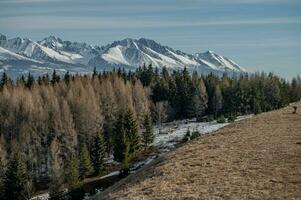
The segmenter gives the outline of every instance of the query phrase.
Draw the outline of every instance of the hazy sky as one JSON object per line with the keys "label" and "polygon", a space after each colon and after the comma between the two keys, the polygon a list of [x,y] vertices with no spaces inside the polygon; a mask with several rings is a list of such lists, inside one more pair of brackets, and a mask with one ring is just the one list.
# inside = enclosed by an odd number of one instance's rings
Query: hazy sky
{"label": "hazy sky", "polygon": [[0,0],[0,33],[5,34],[10,38],[18,36],[39,40],[49,35],[59,36],[64,40],[83,41],[88,43],[102,45],[126,38],[137,38],[144,37],[156,40],[162,44],[190,53],[202,52],[207,50],[211,50],[231,58],[251,72],[258,70],[271,71],[288,78],[301,73],[301,0],[147,0],[26,0]]}

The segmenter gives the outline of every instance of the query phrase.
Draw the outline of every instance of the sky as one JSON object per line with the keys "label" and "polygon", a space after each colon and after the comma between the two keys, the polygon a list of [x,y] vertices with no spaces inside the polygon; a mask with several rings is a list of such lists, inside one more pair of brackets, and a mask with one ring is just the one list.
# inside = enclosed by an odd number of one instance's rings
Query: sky
{"label": "sky", "polygon": [[25,37],[35,40],[40,40],[50,35],[57,36],[64,40],[86,42],[90,44],[103,45],[126,38],[147,38],[152,39],[164,45],[189,53],[196,53],[211,50],[219,54],[227,56],[251,72],[260,71],[273,72],[288,79],[301,74],[301,0],[148,0],[35,0],[0,0],[0,32],[9,38],[18,37]]}

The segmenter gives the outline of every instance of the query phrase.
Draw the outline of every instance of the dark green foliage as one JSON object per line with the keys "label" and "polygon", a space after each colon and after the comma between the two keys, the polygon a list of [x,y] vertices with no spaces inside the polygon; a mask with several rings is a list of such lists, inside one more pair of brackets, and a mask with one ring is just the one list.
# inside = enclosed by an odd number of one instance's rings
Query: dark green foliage
{"label": "dark green foliage", "polygon": [[0,87],[3,87],[8,81],[8,77],[6,73],[4,72],[3,71],[2,76],[0,82]]}
{"label": "dark green foliage", "polygon": [[260,114],[262,112],[260,103],[257,101],[255,101],[254,104],[254,114]]}
{"label": "dark green foliage", "polygon": [[94,173],[94,169],[92,164],[90,154],[88,148],[86,144],[83,144],[82,148],[81,146],[81,150],[80,157],[81,155],[80,166],[80,176],[83,178],[85,178],[93,174]]}
{"label": "dark green foliage", "polygon": [[4,200],[5,190],[4,186],[5,176],[5,171],[4,164],[3,166],[1,155],[0,157],[0,200]]}
{"label": "dark green foliage", "polygon": [[106,147],[103,135],[100,131],[95,139],[95,141],[93,147],[92,158],[94,167],[96,174],[100,174],[103,169],[105,155]]}
{"label": "dark green foliage", "polygon": [[114,159],[115,160],[119,162],[122,162],[128,157],[129,153],[129,143],[128,139],[126,135],[125,122],[125,116],[124,112],[120,112],[120,113],[116,122],[114,133],[114,147],[113,151]]}
{"label": "dark green foliage", "polygon": [[10,199],[15,200],[22,199],[26,199],[30,197],[30,192],[31,188],[27,187],[30,185],[29,182],[29,176],[28,176],[25,164],[22,162],[20,157],[18,153],[15,153],[11,158],[9,161],[5,176],[4,187],[5,191],[4,194],[5,198],[3,199]]}
{"label": "dark green foliage", "polygon": [[92,77],[95,78],[98,74],[96,68],[97,67],[94,67]]}
{"label": "dark green foliage", "polygon": [[226,121],[224,117],[224,115],[222,115],[217,118],[217,123],[225,123]]}
{"label": "dark green foliage", "polygon": [[151,83],[151,82],[153,79],[154,74],[153,70],[152,65],[149,65],[147,68],[145,65],[141,68],[142,67],[138,68],[137,73],[137,75],[144,87],[145,86],[149,86]]}
{"label": "dark green foliage", "polygon": [[171,99],[171,103],[174,107],[176,112],[176,116],[179,118],[189,118],[193,117],[194,109],[193,101],[194,93],[191,77],[188,72],[186,68],[184,68],[184,70],[180,72],[176,72],[174,76],[175,78],[175,90],[170,92],[174,92],[174,93]]}
{"label": "dark green foliage", "polygon": [[60,76],[58,75],[57,74],[55,69],[52,74],[52,77],[51,82],[54,86],[54,84],[59,82],[60,80]]}
{"label": "dark green foliage", "polygon": [[201,134],[197,131],[193,131],[191,135],[191,140],[192,140],[200,136]]}
{"label": "dark green foliage", "polygon": [[115,121],[114,118],[113,113],[112,113],[108,111],[106,114],[105,118],[104,127],[103,125],[104,138],[106,149],[107,152],[111,153],[113,148],[113,137]]}
{"label": "dark green foliage", "polygon": [[71,77],[69,71],[67,71],[64,76],[64,80],[67,85],[70,81],[71,79]]}
{"label": "dark green foliage", "polygon": [[154,136],[155,138],[153,128],[152,121],[151,117],[149,113],[148,113],[146,114],[145,114],[143,123],[144,129],[143,134],[142,132],[142,136],[144,147],[145,147],[152,143],[154,140]]}
{"label": "dark green foliage", "polygon": [[27,77],[27,80],[25,85],[27,88],[31,88],[33,85],[35,81],[33,76],[29,73]]}
{"label": "dark green foliage", "polygon": [[77,158],[74,156],[72,156],[67,166],[65,180],[68,185],[70,189],[73,189],[80,186],[80,179],[79,166]]}
{"label": "dark green foliage", "polygon": [[133,113],[129,108],[125,115],[125,122],[124,126],[127,139],[127,140],[129,143],[130,147],[129,151],[130,155],[134,157],[140,150],[141,144],[141,140],[140,136],[138,132],[138,128],[137,123],[134,117]]}
{"label": "dark green foliage", "polygon": [[187,140],[191,139],[191,133],[189,129],[188,129],[183,140],[185,141],[189,141]]}
{"label": "dark green foliage", "polygon": [[232,113],[233,114],[230,114],[228,118],[228,122],[234,122],[236,119],[236,115]]}
{"label": "dark green foliage", "polygon": [[4,87],[6,85],[14,83],[13,82],[7,75],[4,71],[2,74],[2,76],[0,80],[0,89]]}
{"label": "dark green foliage", "polygon": [[212,115],[208,115],[206,120],[207,122],[211,122],[214,121],[214,116]]}
{"label": "dark green foliage", "polygon": [[300,100],[301,98],[301,77],[299,76],[296,77],[298,78],[293,78],[292,80],[290,92],[290,101],[292,102],[296,102]]}

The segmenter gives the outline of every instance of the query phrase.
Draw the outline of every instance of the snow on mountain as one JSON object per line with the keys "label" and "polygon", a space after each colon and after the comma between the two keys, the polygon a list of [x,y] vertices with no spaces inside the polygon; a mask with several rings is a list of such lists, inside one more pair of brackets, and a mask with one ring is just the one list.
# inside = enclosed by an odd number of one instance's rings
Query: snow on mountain
{"label": "snow on mountain", "polygon": [[217,54],[212,51],[208,51],[204,53],[199,53],[195,54],[195,57],[201,60],[209,65],[213,68],[219,70],[231,70],[239,72],[245,72],[246,70],[237,64],[233,61],[223,56]]}
{"label": "snow on mountain", "polygon": [[4,61],[5,60],[23,60],[35,62],[39,63],[43,63],[36,60],[25,57],[16,53],[10,51],[1,47],[0,48],[0,60]]}
{"label": "snow on mountain", "polygon": [[[7,39],[5,35],[0,34],[0,71],[8,71],[11,75],[17,70],[19,74],[31,72],[36,74],[48,72],[51,70],[56,69],[63,72],[68,71],[83,73],[91,72],[95,66],[99,71],[106,70],[110,70],[121,67],[127,70],[134,70],[139,66],[152,64],[152,66],[160,68],[165,66],[171,70],[183,69],[185,66],[190,72],[195,71],[206,74],[211,73],[221,74],[225,72],[230,73],[240,73],[246,71],[233,61],[225,57],[210,51],[193,55],[182,52],[160,44],[152,40],[143,38],[139,39],[126,39],[114,42],[105,46],[94,46],[83,43],[66,41],[54,36],[50,36],[40,41],[36,42],[26,38],[19,38]],[[12,66],[9,68],[4,68],[4,66]],[[13,72],[9,69],[15,68]]]}

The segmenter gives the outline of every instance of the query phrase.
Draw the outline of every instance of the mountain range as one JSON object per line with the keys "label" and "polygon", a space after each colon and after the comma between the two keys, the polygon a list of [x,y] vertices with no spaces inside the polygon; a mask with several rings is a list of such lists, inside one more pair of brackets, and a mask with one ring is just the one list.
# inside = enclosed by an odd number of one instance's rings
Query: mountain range
{"label": "mountain range", "polygon": [[171,70],[183,69],[185,66],[191,72],[196,71],[203,74],[213,73],[218,74],[222,74],[226,72],[230,74],[244,73],[246,70],[228,58],[217,54],[212,51],[208,51],[203,53],[189,54],[160,44],[150,39],[140,38],[142,39],[131,39],[129,38],[111,43],[103,46],[89,45],[85,43],[65,41],[55,36],[50,36],[40,41],[34,41],[28,38],[20,38],[20,37],[9,39],[4,35],[0,33],[0,73],[6,72],[10,77],[15,78],[21,75],[30,73],[35,76],[37,76],[48,73],[49,75],[55,69],[57,72],[62,74],[68,71],[71,73],[91,73],[95,67],[99,71],[106,71],[119,68],[133,71],[140,66],[152,64],[153,67],[161,68],[164,66]]}

